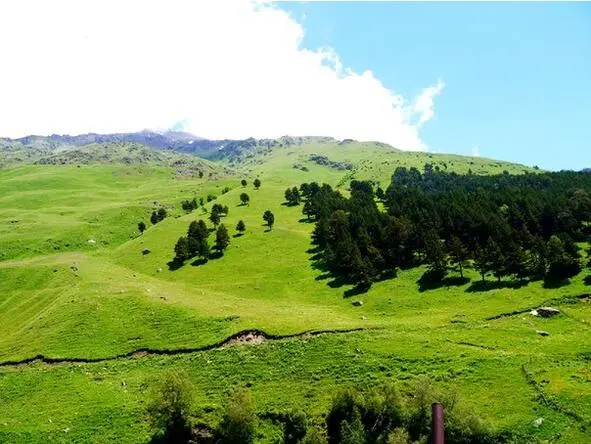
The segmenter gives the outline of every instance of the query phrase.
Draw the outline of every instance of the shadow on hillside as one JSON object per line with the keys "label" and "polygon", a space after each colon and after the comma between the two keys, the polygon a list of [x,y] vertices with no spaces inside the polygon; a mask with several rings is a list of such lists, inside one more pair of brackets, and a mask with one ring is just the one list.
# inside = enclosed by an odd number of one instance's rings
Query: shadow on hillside
{"label": "shadow on hillside", "polygon": [[362,282],[364,283],[359,283],[352,288],[345,291],[343,296],[344,298],[348,298],[362,294],[364,294],[368,292],[371,287],[371,282]]}
{"label": "shadow on hillside", "polygon": [[215,250],[211,252],[207,258],[203,258],[203,257],[195,259],[191,264],[191,266],[200,266],[205,264],[209,261],[211,260],[215,260],[219,259],[223,257],[223,253],[224,252]]}
{"label": "shadow on hillside", "polygon": [[458,276],[448,277],[441,277],[441,274],[436,272],[431,271],[427,271],[417,280],[417,284],[419,284],[419,291],[424,292],[429,290],[433,290],[444,287],[462,286],[470,282],[470,279],[466,277],[463,278]]}
{"label": "shadow on hillside", "polygon": [[481,281],[473,282],[465,291],[469,293],[474,292],[484,292],[496,289],[518,289],[528,285],[529,281],[525,280],[503,281],[483,281],[479,280]]}
{"label": "shadow on hillside", "polygon": [[544,280],[543,287],[546,289],[555,289],[563,287],[568,285],[571,283],[570,279],[559,279],[547,278]]}
{"label": "shadow on hillside", "polygon": [[314,220],[310,219],[306,217],[304,218],[302,218],[297,221],[300,223],[314,223]]}
{"label": "shadow on hillside", "polygon": [[168,268],[170,271],[174,271],[177,270],[183,266],[183,262],[174,259],[168,262],[167,263]]}
{"label": "shadow on hillside", "polygon": [[234,238],[238,238],[243,236],[245,234],[243,233],[237,233],[232,236]]}
{"label": "shadow on hillside", "polygon": [[586,286],[591,286],[591,275],[587,276],[583,279],[583,281]]}
{"label": "shadow on hillside", "polygon": [[190,426],[183,417],[177,418],[171,418],[171,419],[164,429],[157,432],[152,436],[149,442],[151,444],[180,443],[185,443],[192,442],[193,434]]}

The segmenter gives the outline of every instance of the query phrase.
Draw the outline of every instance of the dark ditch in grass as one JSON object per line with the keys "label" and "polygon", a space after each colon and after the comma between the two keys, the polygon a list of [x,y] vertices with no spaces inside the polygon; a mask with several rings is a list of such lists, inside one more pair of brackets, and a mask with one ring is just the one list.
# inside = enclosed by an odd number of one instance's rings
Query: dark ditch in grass
{"label": "dark ditch in grass", "polygon": [[276,340],[291,339],[331,334],[343,334],[363,331],[368,329],[361,327],[348,329],[316,330],[284,335],[273,335],[257,329],[240,331],[217,343],[193,348],[163,349],[141,348],[125,353],[109,357],[89,358],[58,358],[48,357],[40,354],[30,358],[0,362],[0,367],[7,367],[18,366],[38,362],[49,364],[78,363],[93,363],[111,361],[119,359],[142,357],[152,355],[165,355],[169,356],[194,353],[218,349],[238,343],[259,343],[268,340]]}

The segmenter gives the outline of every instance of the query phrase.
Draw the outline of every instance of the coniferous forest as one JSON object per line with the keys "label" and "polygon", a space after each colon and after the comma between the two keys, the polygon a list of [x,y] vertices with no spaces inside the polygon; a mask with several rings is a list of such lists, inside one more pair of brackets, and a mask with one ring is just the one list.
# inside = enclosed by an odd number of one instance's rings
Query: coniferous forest
{"label": "coniferous forest", "polygon": [[479,273],[484,283],[488,274],[498,281],[508,277],[517,282],[544,278],[545,286],[562,285],[582,270],[583,265],[577,243],[587,241],[591,234],[591,174],[580,172],[562,172],[518,175],[502,174],[489,176],[463,175],[438,171],[427,164],[422,172],[415,168],[396,168],[385,191],[369,181],[351,181],[349,198],[325,184],[305,183],[299,187],[304,200],[303,213],[316,224],[312,237],[316,246],[317,258],[330,272],[350,283],[355,283],[361,291],[370,287],[372,282],[392,275],[397,270],[426,264],[427,269],[420,282],[423,287],[444,282],[450,270],[459,273],[455,278],[465,282],[464,269],[470,265]]}

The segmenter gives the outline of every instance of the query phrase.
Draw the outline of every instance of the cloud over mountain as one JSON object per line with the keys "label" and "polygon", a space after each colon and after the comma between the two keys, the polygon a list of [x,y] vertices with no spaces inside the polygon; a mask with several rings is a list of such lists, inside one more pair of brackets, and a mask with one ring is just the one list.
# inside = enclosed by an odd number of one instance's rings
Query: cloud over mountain
{"label": "cloud over mountain", "polygon": [[206,138],[270,138],[285,135],[321,135],[387,142],[401,149],[421,150],[426,148],[419,135],[419,128],[434,116],[434,97],[443,90],[443,82],[427,87],[419,96],[410,100],[385,87],[370,70],[358,74],[345,67],[333,48],[323,48],[312,50],[302,47],[304,27],[286,12],[271,3],[245,0],[215,1],[66,1],[24,0],[0,4],[0,15],[4,18],[0,33],[0,52],[3,56],[3,69],[0,75],[0,136],[16,137],[31,134],[134,131],[145,127],[160,128],[183,122],[183,129]]}

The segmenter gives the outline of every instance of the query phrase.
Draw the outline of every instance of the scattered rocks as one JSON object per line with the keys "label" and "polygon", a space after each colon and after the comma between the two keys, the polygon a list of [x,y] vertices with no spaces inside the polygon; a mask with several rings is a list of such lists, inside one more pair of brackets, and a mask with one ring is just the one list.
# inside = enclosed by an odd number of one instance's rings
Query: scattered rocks
{"label": "scattered rocks", "polygon": [[162,272],[162,268],[160,266],[157,270],[158,273]]}
{"label": "scattered rocks", "polygon": [[539,428],[542,424],[544,420],[544,418],[542,417],[535,419],[533,422],[534,427]]}
{"label": "scattered rocks", "polygon": [[539,315],[546,318],[554,316],[560,314],[560,312],[558,309],[550,307],[541,307],[537,309],[538,316]]}
{"label": "scattered rocks", "polygon": [[96,244],[96,241],[93,239],[88,239],[87,243],[88,242],[90,244]]}
{"label": "scattered rocks", "polygon": [[352,305],[358,307],[363,305],[363,301],[357,300],[352,302]]}
{"label": "scattered rocks", "polygon": [[541,330],[536,330],[536,333],[540,335],[546,337],[544,336],[549,336],[549,333],[545,331]]}
{"label": "scattered rocks", "polygon": [[534,309],[530,311],[530,314],[533,316],[538,316],[539,314],[537,310]]}
{"label": "scattered rocks", "polygon": [[71,268],[72,271],[77,272],[78,270],[78,268],[76,264],[72,264],[70,268]]}

